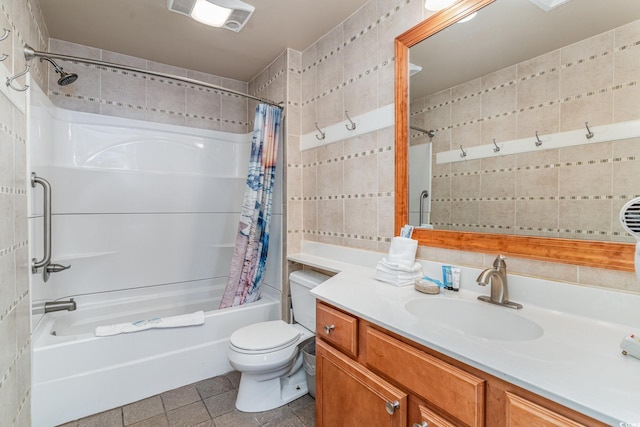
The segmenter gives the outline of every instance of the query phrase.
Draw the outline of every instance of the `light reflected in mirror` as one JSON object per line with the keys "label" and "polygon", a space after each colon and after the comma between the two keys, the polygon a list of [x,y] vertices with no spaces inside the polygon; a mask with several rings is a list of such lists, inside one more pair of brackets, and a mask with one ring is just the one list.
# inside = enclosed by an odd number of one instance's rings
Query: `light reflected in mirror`
{"label": "light reflected in mirror", "polygon": [[[414,237],[423,245],[492,253],[497,252],[531,258],[628,271],[633,269],[633,246],[622,242],[633,241],[618,223],[618,210],[630,198],[640,194],[640,137],[560,148],[531,149],[529,153],[508,154],[507,144],[527,137],[535,147],[536,134],[547,138],[586,127],[585,122],[600,130],[615,123],[640,119],[640,42],[640,8],[633,2],[614,0],[610,3],[593,0],[574,0],[545,13],[527,0],[461,0],[448,9],[437,14],[396,38],[396,230],[408,221],[435,226],[435,230],[418,229]],[[482,158],[435,161],[445,153],[451,158],[490,147],[496,152]],[[422,69],[409,81],[409,62]],[[472,21],[454,24],[474,11],[480,11]],[[529,31],[519,35],[507,34],[507,26]],[[548,20],[554,13],[558,20],[532,23],[535,15]],[[569,30],[570,36],[558,36],[556,30]],[[616,18],[610,12],[621,12]]]}
{"label": "light reflected in mirror", "polygon": [[542,135],[541,141],[561,132],[585,128],[585,121],[594,127],[640,118],[640,93],[635,86],[640,77],[640,26],[640,6],[627,0],[573,0],[546,13],[528,0],[498,1],[482,9],[470,22],[456,23],[409,49],[410,72],[409,223],[445,230],[611,241],[636,241],[620,227],[617,214],[626,201],[640,194],[640,149],[640,139],[606,142],[555,149],[546,149],[531,142],[532,152],[511,155],[493,154],[483,159],[467,159],[449,162],[436,159],[440,152],[458,151],[462,157],[470,148],[494,144],[497,150],[511,141]]}

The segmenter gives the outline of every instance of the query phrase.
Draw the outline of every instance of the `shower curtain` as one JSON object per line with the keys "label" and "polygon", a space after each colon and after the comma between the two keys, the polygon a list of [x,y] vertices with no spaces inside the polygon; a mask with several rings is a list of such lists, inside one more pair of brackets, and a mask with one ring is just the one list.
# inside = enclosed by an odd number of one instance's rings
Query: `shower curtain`
{"label": "shower curtain", "polygon": [[224,308],[239,305],[259,299],[262,280],[265,267],[269,242],[269,230],[278,143],[281,137],[282,108],[265,104],[259,104],[256,109],[250,161],[243,202],[231,267],[225,291],[219,307]]}

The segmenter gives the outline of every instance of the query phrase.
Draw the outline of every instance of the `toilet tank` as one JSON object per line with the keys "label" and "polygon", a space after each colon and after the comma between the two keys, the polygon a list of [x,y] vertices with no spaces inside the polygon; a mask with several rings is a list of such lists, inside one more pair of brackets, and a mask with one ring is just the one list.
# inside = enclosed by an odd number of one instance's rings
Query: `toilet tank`
{"label": "toilet tank", "polygon": [[330,278],[330,276],[311,270],[301,270],[290,273],[290,286],[293,310],[294,317],[294,321],[300,324],[310,331],[315,332],[315,297],[310,293],[311,289]]}

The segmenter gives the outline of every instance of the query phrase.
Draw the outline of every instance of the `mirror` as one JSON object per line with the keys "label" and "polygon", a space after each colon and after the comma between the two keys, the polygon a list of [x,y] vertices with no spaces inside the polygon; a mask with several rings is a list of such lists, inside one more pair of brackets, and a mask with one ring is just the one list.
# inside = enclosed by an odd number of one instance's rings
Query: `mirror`
{"label": "mirror", "polygon": [[[536,224],[536,218],[549,219],[543,204],[525,203],[541,195],[535,192],[517,198],[515,190],[516,172],[524,168],[545,168],[544,164],[556,166],[567,153],[574,154],[581,148],[539,150],[535,152],[504,155],[521,137],[520,133],[540,134],[543,141],[569,130],[580,130],[576,120],[586,122],[590,118],[575,118],[573,123],[549,123],[527,114],[538,106],[499,108],[485,116],[462,113],[454,120],[451,108],[446,114],[418,114],[429,110],[425,103],[411,110],[409,99],[409,62],[422,66],[422,71],[410,78],[412,102],[445,92],[450,96],[454,88],[473,87],[471,93],[458,92],[458,100],[471,99],[470,105],[486,94],[487,98],[506,86],[511,89],[521,83],[521,76],[498,80],[494,76],[511,72],[531,59],[619,26],[620,21],[609,21],[585,9],[585,1],[574,0],[546,13],[527,1],[463,0],[433,16],[396,38],[396,230],[409,221],[411,209],[416,222],[422,207],[423,222],[432,223],[437,230],[416,229],[413,236],[423,245],[488,253],[501,253],[520,257],[629,271],[633,271],[633,245],[618,242],[628,240],[617,223],[617,211],[611,206],[605,216],[611,235],[599,240],[600,234],[574,232],[581,227],[561,227],[562,218],[556,218],[556,227]],[[506,170],[512,174],[496,174],[497,183],[513,184],[508,195],[488,195],[483,199],[478,183],[482,177],[488,182],[489,171]],[[546,18],[553,13],[564,15],[558,23],[525,25],[512,17],[532,15],[511,10],[519,3]],[[490,21],[488,17],[492,9],[511,17],[498,22],[515,23],[515,27],[529,29],[533,32],[520,37],[506,34],[504,26]],[[493,154],[491,149],[485,158],[456,160],[458,145],[475,153],[481,148],[504,148],[503,153]],[[580,198],[569,191],[567,195],[557,194],[550,198],[560,212]],[[585,95],[571,95],[556,101],[556,110],[569,117],[570,109],[559,109],[571,105],[570,101],[594,95],[588,91]],[[443,189],[457,186],[468,190],[467,195],[437,194]],[[631,13],[639,14],[638,7],[623,1],[630,9],[624,13],[624,23],[635,20]],[[533,224],[515,223],[517,205],[524,207],[517,217],[533,217]],[[566,39],[559,39],[552,30],[568,27],[573,35]],[[447,42],[446,38],[461,30],[463,42]],[[485,26],[481,35],[468,35],[472,25]],[[554,190],[560,191],[568,185],[557,175]],[[477,11],[481,12],[473,21],[452,25]],[[612,203],[608,195],[603,200],[619,209],[625,200]],[[500,31],[500,38],[487,35],[488,28]],[[597,117],[591,121],[600,125],[613,123]],[[577,104],[575,111],[584,115],[591,112]],[[450,160],[442,163],[436,160],[448,151]],[[422,179],[422,184],[409,183],[409,177]],[[598,1],[600,8],[618,8]],[[534,188],[538,178],[533,175],[529,187]],[[493,79],[493,85],[482,87],[483,82]],[[432,139],[423,131],[436,130]],[[540,163],[535,163],[546,155],[552,157]],[[494,52],[500,52],[498,59],[490,59]],[[423,44],[432,46],[422,54]],[[581,7],[578,11],[569,10],[569,6]],[[495,219],[494,223],[486,222],[486,216]],[[543,45],[536,47],[532,41],[541,41]],[[610,49],[603,56],[616,53]],[[450,98],[439,103],[452,103]],[[520,117],[520,126],[513,125]],[[415,168],[408,163],[416,160]],[[426,211],[432,202],[432,212]],[[484,213],[485,222],[479,221]],[[577,56],[576,62],[585,60]],[[471,50],[463,51],[468,44]]]}

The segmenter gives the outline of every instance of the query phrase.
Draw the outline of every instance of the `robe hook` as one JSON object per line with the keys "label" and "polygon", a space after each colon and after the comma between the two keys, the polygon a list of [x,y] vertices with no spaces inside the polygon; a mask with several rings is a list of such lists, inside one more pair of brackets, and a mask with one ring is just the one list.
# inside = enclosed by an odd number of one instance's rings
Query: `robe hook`
{"label": "robe hook", "polygon": [[538,147],[542,145],[542,143],[543,143],[538,134],[538,131],[535,131],[536,140],[534,145]]}
{"label": "robe hook", "polygon": [[9,78],[8,76],[6,79],[6,86],[10,87],[15,90],[20,92],[24,92],[25,91],[29,88],[29,85],[25,85],[24,88],[21,88],[13,86],[13,81],[29,72],[30,66],[26,64],[26,67],[24,71],[14,76]]}
{"label": "robe hook", "polygon": [[326,134],[320,129],[317,122],[315,122],[315,126],[318,131],[320,134],[320,136],[316,135],[318,134],[315,135],[318,140],[323,140],[326,138]]}
{"label": "robe hook", "polygon": [[2,56],[0,58],[0,62],[1,62],[5,60],[10,56],[6,54],[2,54]]}
{"label": "robe hook", "polygon": [[501,149],[497,144],[495,139],[493,139],[493,143],[495,147],[494,149],[493,147],[493,151],[496,153],[498,153],[500,150]]}
{"label": "robe hook", "polygon": [[356,123],[353,122],[349,116],[347,110],[345,110],[345,114],[350,124],[345,124],[345,127],[348,129],[346,130],[352,131],[356,129]]}
{"label": "robe hook", "polygon": [[590,129],[588,123],[589,122],[585,122],[585,125],[588,133],[586,134],[586,138],[589,139],[591,139],[594,135],[594,134]]}
{"label": "robe hook", "polygon": [[3,28],[3,33],[0,37],[0,41],[6,40],[10,33],[10,30]]}
{"label": "robe hook", "polygon": [[460,146],[460,151],[461,149],[460,157],[463,158],[467,156],[467,154],[465,150],[463,148],[461,144]]}

